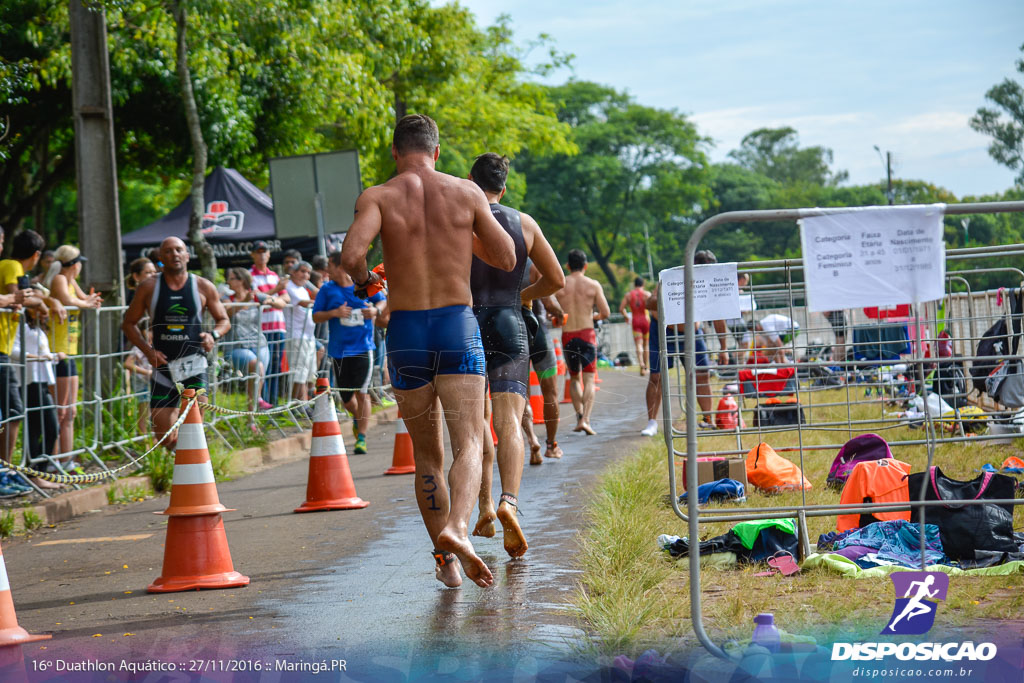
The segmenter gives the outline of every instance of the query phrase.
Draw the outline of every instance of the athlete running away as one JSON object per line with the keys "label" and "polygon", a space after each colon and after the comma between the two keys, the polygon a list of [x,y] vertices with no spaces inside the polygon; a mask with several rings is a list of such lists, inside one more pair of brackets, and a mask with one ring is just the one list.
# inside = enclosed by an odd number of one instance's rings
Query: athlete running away
{"label": "athlete running away", "polygon": [[[461,585],[460,567],[478,586],[489,587],[494,576],[469,542],[468,523],[480,490],[485,384],[485,361],[479,328],[471,307],[470,272],[473,254],[493,266],[509,272],[517,266],[514,242],[492,214],[485,195],[476,184],[434,170],[440,152],[438,128],[430,117],[419,114],[402,117],[394,131],[392,151],[398,174],[386,183],[365,190],[357,201],[355,218],[343,244],[342,264],[360,291],[380,282],[380,276],[367,270],[366,254],[371,242],[380,234],[389,292],[388,362],[396,398],[413,443],[415,466],[415,495],[425,525],[433,543],[437,578],[449,588]],[[453,461],[446,482],[440,413],[435,408],[438,401],[449,431]]]}
{"label": "athlete running away", "polygon": [[568,255],[568,265],[570,272],[564,288],[555,295],[561,306],[569,316],[562,334],[563,350],[570,375],[570,392],[578,422],[572,431],[592,435],[596,434],[590,424],[590,418],[594,403],[597,354],[595,323],[609,317],[610,309],[601,284],[585,275],[587,264],[587,257],[580,249],[572,249]]}
{"label": "athlete running away", "polygon": [[[495,514],[502,525],[504,546],[510,557],[521,557],[529,547],[518,521],[518,498],[523,469],[524,445],[520,426],[528,396],[530,338],[537,328],[529,329],[522,308],[522,300],[551,295],[564,285],[565,277],[557,258],[534,219],[527,214],[501,205],[509,166],[507,158],[487,152],[477,158],[471,170],[470,179],[484,191],[492,214],[515,243],[516,267],[510,272],[489,265],[474,256],[471,271],[471,288],[475,313],[480,326],[494,418],[493,423],[498,437],[497,458],[502,491],[496,513],[492,497],[493,451],[485,446],[479,504],[480,513],[474,535],[493,536]],[[541,274],[537,282],[524,287],[524,276],[532,259]],[[481,440],[490,438],[486,417]]]}

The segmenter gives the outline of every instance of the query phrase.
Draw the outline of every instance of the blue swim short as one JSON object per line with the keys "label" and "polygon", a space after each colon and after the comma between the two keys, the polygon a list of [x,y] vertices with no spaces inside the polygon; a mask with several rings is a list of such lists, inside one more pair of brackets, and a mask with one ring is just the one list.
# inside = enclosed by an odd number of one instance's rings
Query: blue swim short
{"label": "blue swim short", "polygon": [[[650,328],[649,347],[650,371],[653,375],[661,373],[660,360],[660,326],[655,322]],[[666,349],[668,354],[667,365],[669,369],[674,368],[675,354],[683,354],[685,350],[685,335],[669,332],[666,341]],[[695,367],[700,368],[708,368],[709,364],[708,354],[702,331],[698,330],[695,340]]]}
{"label": "blue swim short", "polygon": [[413,390],[431,383],[437,375],[454,374],[485,375],[485,356],[477,320],[469,306],[459,305],[416,311],[396,310],[391,313],[386,340],[388,361],[392,385],[399,390]]}

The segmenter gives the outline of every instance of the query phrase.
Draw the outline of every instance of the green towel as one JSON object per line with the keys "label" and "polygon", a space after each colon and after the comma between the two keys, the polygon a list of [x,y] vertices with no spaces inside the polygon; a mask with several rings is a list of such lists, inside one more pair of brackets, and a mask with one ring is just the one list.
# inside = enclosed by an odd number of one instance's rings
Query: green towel
{"label": "green towel", "polygon": [[[916,568],[907,568],[895,566],[880,566],[867,569],[862,569],[853,561],[841,555],[830,553],[824,554],[813,554],[806,558],[801,565],[803,569],[822,567],[848,578],[871,578],[884,577],[895,571],[920,571]],[[1024,561],[1015,561],[989,567],[965,570],[945,565],[928,565],[928,571],[939,571],[952,575],[985,576],[1004,576],[1024,573]]]}
{"label": "green towel", "polygon": [[732,530],[740,540],[744,547],[748,549],[752,548],[761,530],[770,527],[776,527],[788,533],[795,535],[795,521],[792,517],[783,519],[769,519],[741,522],[735,526]]}

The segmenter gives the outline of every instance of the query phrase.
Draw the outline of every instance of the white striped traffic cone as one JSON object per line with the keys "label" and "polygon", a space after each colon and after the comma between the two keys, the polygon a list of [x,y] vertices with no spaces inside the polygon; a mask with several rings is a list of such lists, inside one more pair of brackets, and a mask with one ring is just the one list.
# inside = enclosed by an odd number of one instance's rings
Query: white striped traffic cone
{"label": "white striped traffic cone", "polygon": [[[204,430],[203,422],[198,401],[192,405],[184,422],[179,428],[174,460],[173,478],[169,506],[164,511],[156,513],[171,516],[201,515],[229,511],[226,507],[220,503]],[[184,390],[182,406],[195,395],[195,390]]]}
{"label": "white striped traffic cone", "polygon": [[3,559],[2,548],[0,548],[0,647],[50,639],[52,635],[31,635],[23,628],[18,625],[16,614],[5,564]]}
{"label": "white striped traffic cone", "polygon": [[358,497],[350,470],[335,407],[329,391],[329,382],[327,378],[317,378],[317,398],[315,402],[306,501],[294,512],[305,512],[326,510],[359,509],[367,507],[370,503]]}
{"label": "white striped traffic cone", "polygon": [[[146,588],[148,592],[159,593],[247,586],[251,579],[234,570],[227,541],[221,512],[229,510],[219,502],[203,428],[202,416],[197,401],[191,407],[179,431],[170,505],[162,514],[169,515],[161,576]],[[187,389],[182,394],[182,409],[195,395],[195,390]]]}
{"label": "white striped traffic cone", "polygon": [[544,416],[544,400],[538,376],[535,372],[531,370],[529,376],[529,389],[530,393],[529,400],[530,406],[533,416],[532,422],[536,425],[545,423]]}

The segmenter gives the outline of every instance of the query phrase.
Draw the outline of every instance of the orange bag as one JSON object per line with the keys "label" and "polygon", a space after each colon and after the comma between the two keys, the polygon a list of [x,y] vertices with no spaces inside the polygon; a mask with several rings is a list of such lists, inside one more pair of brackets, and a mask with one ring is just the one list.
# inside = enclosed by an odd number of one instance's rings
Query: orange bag
{"label": "orange bag", "polygon": [[757,488],[770,493],[794,490],[811,490],[812,486],[803,476],[799,467],[776,453],[767,443],[761,443],[748,452],[746,460],[746,469],[748,482]]}
{"label": "orange bag", "polygon": [[715,416],[715,425],[717,429],[726,430],[735,430],[738,426],[743,429],[747,427],[739,414],[738,405],[735,399],[731,394],[727,394],[719,401]]}

